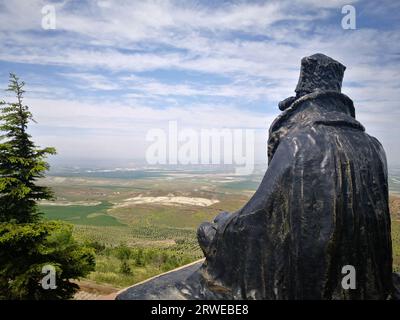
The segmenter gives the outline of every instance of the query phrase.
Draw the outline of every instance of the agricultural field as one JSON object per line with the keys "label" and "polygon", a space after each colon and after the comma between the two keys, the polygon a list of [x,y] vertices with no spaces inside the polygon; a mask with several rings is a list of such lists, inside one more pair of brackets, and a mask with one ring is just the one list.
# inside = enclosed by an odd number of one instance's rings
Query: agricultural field
{"label": "agricultural field", "polygon": [[102,201],[104,202],[95,203],[92,205],[88,204],[54,205],[47,205],[42,207],[45,208],[46,216],[49,219],[53,219],[64,220],[68,222],[75,223],[81,225],[113,226],[120,226],[125,225],[106,212],[112,207],[112,204],[106,201]]}
{"label": "agricultural field", "polygon": [[[87,280],[120,288],[128,286],[155,275],[202,258],[203,256],[196,239],[196,230],[201,222],[211,220],[222,210],[233,212],[246,203],[261,182],[263,172],[265,168],[260,168],[254,175],[242,177],[221,171],[135,170],[90,170],[75,172],[59,172],[44,179],[42,183],[49,186],[55,191],[56,197],[55,201],[42,203],[41,208],[46,218],[63,220],[74,225],[74,234],[76,239],[93,247],[96,252],[96,270],[89,275]],[[400,271],[400,195],[393,193],[390,200],[392,216],[392,232],[395,270]],[[396,177],[390,181],[392,185],[397,183]]]}

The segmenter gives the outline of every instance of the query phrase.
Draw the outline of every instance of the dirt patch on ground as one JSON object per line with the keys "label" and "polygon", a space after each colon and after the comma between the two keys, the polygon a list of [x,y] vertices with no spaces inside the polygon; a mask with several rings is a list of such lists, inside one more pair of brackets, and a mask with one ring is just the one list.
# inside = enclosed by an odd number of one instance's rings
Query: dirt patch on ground
{"label": "dirt patch on ground", "polygon": [[219,200],[213,199],[201,198],[195,197],[173,196],[160,196],[156,197],[144,196],[139,195],[139,196],[132,198],[126,199],[122,204],[118,204],[114,207],[125,207],[138,204],[156,204],[174,206],[187,205],[192,206],[196,206],[207,207],[219,202]]}
{"label": "dirt patch on ground", "polygon": [[76,300],[114,300],[116,295],[119,290],[118,289],[106,284],[99,284],[95,282],[87,280],[83,280],[79,281],[74,282],[79,285],[80,289],[75,295],[74,298]]}

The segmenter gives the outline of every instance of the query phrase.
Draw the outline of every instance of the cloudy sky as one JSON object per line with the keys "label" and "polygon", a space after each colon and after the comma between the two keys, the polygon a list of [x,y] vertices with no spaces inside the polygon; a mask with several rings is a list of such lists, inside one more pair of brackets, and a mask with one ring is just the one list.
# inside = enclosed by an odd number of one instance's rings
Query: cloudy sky
{"label": "cloudy sky", "polygon": [[[400,1],[313,0],[251,1],[43,1],[39,0],[13,1],[0,0],[0,86],[6,87],[9,72],[16,72],[27,84],[26,99],[38,123],[32,126],[32,133],[39,144],[55,146],[58,150],[57,158],[72,161],[79,159],[142,159],[149,143],[144,139],[150,128],[166,128],[169,120],[177,120],[179,128],[232,128],[254,129],[256,133],[257,160],[264,161],[268,126],[278,113],[277,103],[292,94],[298,79],[300,59],[304,56],[319,52],[329,55],[347,66],[342,91],[354,100],[358,119],[366,126],[368,132],[378,138],[384,144],[390,164],[400,164],[400,128]],[[342,29],[342,6],[352,4],[356,10],[356,30]],[[43,6],[54,5],[56,16],[56,29],[47,30],[42,28]]]}

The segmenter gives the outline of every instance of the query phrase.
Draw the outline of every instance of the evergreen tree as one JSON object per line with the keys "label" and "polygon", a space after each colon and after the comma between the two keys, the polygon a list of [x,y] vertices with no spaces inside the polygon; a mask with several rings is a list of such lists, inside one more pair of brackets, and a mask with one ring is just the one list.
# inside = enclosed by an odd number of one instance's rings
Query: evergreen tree
{"label": "evergreen tree", "polygon": [[27,126],[30,121],[34,121],[32,115],[27,106],[23,104],[24,82],[19,81],[18,77],[14,74],[10,74],[10,79],[7,91],[15,93],[16,98],[16,102],[10,102],[0,101],[1,112],[0,117],[0,129],[3,133],[0,138],[0,221],[14,221],[18,223],[34,222],[38,220],[38,214],[37,201],[44,199],[51,199],[53,195],[50,189],[46,187],[37,185],[36,180],[44,176],[44,172],[49,168],[44,158],[50,154],[55,154],[55,148],[45,148],[41,149],[36,147],[27,131]]}
{"label": "evergreen tree", "polygon": [[[50,199],[54,196],[49,188],[37,185],[37,179],[44,177],[44,173],[49,167],[45,160],[46,156],[50,154],[55,154],[55,148],[38,148],[33,142],[27,131],[28,123],[34,119],[27,106],[23,104],[24,82],[20,82],[14,74],[10,74],[10,81],[7,91],[13,92],[16,96],[16,102],[0,102],[1,111],[0,116],[0,148],[0,300],[7,299],[71,299],[79,287],[71,281],[85,276],[95,268],[95,254],[94,249],[81,245],[74,240],[72,234],[72,226],[61,222],[41,220],[37,205],[37,200]],[[52,288],[43,287],[44,275],[42,269],[47,266],[54,267],[56,287]]]}

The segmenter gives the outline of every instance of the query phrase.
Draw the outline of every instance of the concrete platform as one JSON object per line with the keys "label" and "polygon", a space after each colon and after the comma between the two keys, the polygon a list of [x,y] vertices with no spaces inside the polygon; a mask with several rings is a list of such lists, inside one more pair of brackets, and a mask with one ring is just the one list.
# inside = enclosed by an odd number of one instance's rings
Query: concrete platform
{"label": "concrete platform", "polygon": [[177,289],[177,286],[184,283],[187,278],[200,268],[204,260],[204,258],[195,262],[159,275],[124,289],[118,292],[115,299],[118,300],[184,300],[188,299]]}

